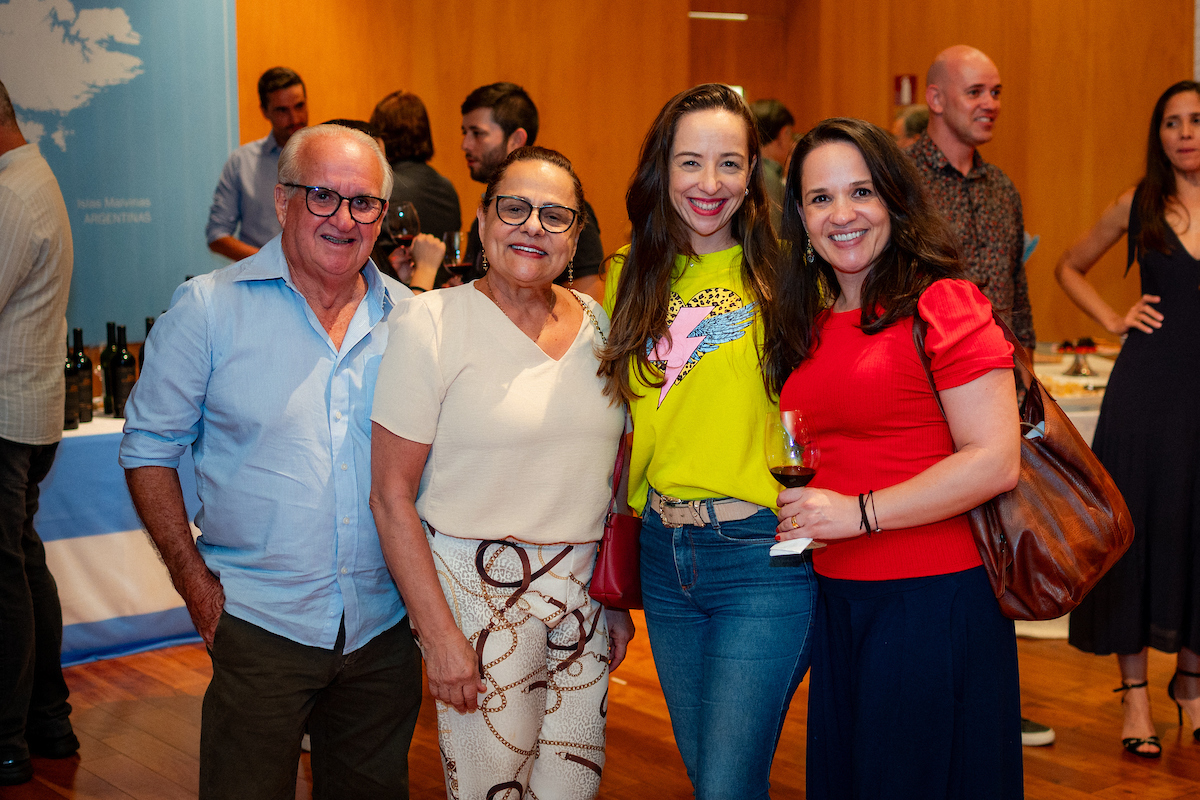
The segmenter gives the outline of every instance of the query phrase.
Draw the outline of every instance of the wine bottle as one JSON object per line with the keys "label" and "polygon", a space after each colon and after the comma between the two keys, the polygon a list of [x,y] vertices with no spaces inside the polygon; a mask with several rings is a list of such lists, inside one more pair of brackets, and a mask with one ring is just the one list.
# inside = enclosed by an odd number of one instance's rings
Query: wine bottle
{"label": "wine bottle", "polygon": [[73,356],[78,372],[77,378],[79,389],[79,423],[87,423],[92,421],[93,415],[93,366],[91,361],[84,350],[83,341],[83,333],[81,328],[75,328],[73,332],[74,340]]}
{"label": "wine bottle", "polygon": [[113,378],[113,416],[117,418],[123,418],[125,405],[136,379],[136,361],[127,348],[126,327],[117,325],[117,352],[113,355],[109,365],[109,370]]}
{"label": "wine bottle", "polygon": [[67,343],[68,347],[64,363],[64,380],[65,384],[64,417],[63,430],[69,430],[79,428],[79,403],[77,373],[77,368],[70,350],[70,343],[68,339]]}
{"label": "wine bottle", "polygon": [[103,379],[104,403],[104,411],[107,415],[113,413],[112,399],[113,379],[110,373],[110,369],[112,358],[117,349],[116,336],[116,323],[111,321],[107,323],[107,345],[101,353],[99,360]]}
{"label": "wine bottle", "polygon": [[139,351],[138,358],[138,374],[140,374],[144,365],[146,349],[146,344],[148,341],[149,335],[155,321],[155,317],[145,317],[145,330],[146,336]]}

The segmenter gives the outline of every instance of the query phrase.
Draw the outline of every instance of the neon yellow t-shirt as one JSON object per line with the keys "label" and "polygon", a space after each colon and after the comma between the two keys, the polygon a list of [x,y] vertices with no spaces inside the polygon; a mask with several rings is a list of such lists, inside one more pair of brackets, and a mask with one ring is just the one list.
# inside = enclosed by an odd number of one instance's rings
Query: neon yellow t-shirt
{"label": "neon yellow t-shirt", "polygon": [[[635,431],[630,462],[629,502],[639,514],[644,509],[650,485],[664,495],[687,500],[731,497],[773,508],[780,488],[767,469],[763,447],[765,416],[776,407],[769,401],[762,379],[758,351],[762,336],[754,302],[747,304],[742,275],[742,247],[738,246],[691,260],[677,257],[668,313],[672,338],[649,344],[652,363],[663,371],[667,381],[662,388],[649,387],[637,379],[637,370],[631,366],[631,383],[641,395],[630,406]],[[628,247],[614,256],[606,282],[605,309],[611,317],[618,279]]]}

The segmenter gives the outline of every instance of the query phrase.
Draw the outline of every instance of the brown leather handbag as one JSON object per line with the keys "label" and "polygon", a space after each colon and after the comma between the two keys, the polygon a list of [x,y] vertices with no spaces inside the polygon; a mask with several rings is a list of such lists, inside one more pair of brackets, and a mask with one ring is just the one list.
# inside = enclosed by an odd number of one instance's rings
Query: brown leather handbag
{"label": "brown leather handbag", "polygon": [[629,610],[643,608],[640,575],[640,544],[641,518],[617,511],[617,498],[619,490],[627,483],[626,460],[628,456],[630,434],[622,436],[616,459],[612,481],[612,494],[597,558],[589,588],[589,595],[606,607]]}
{"label": "brown leather handbag", "polygon": [[[969,519],[984,566],[1003,613],[1011,619],[1034,620],[1054,619],[1071,611],[1127,550],[1135,533],[1126,503],[1113,481],[1063,411],[1039,382],[1023,346],[999,316],[994,318],[1016,351],[1014,372],[1027,389],[1020,408],[1021,428],[1021,461],[1018,485],[969,512]],[[927,322],[914,315],[913,338],[937,403],[945,416],[924,345]]]}

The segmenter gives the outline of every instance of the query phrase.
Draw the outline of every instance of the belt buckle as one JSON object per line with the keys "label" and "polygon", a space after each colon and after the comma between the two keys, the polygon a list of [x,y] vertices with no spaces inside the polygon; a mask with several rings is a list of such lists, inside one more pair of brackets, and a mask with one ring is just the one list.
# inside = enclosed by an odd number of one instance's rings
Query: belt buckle
{"label": "belt buckle", "polygon": [[[665,508],[678,509],[686,508],[690,511],[693,522],[691,523],[698,527],[703,527],[705,523],[700,513],[701,505],[704,501],[696,500],[689,501],[664,495],[660,495]],[[664,519],[663,522],[666,527],[673,528],[678,528],[687,523],[680,522],[675,524],[668,522]]]}

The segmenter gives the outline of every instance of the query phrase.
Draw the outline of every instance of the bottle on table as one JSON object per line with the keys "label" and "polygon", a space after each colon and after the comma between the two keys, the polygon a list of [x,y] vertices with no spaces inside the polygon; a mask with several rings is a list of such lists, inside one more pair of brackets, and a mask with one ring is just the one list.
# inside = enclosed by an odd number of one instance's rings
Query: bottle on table
{"label": "bottle on table", "polygon": [[112,358],[117,350],[116,323],[111,321],[106,323],[107,327],[107,344],[99,358],[104,387],[104,413],[113,414],[113,379],[110,372]]}
{"label": "bottle on table", "polygon": [[77,375],[78,371],[70,346],[70,342],[68,339],[64,367],[65,394],[64,405],[64,419],[63,430],[77,429],[79,425],[79,400]]}
{"label": "bottle on table", "polygon": [[83,344],[83,332],[81,328],[73,328],[74,345],[72,357],[74,358],[78,373],[77,377],[79,389],[79,423],[87,423],[92,421],[93,415],[93,366],[91,360],[86,354]]}
{"label": "bottle on table", "polygon": [[125,404],[133,387],[136,377],[136,360],[127,348],[126,327],[117,325],[117,351],[112,357],[109,364],[109,371],[112,376],[113,392],[113,416],[117,418],[123,418]]}
{"label": "bottle on table", "polygon": [[155,322],[155,317],[145,317],[145,330],[146,336],[139,351],[137,360],[138,364],[138,373],[139,376],[144,365],[146,348],[150,332]]}

